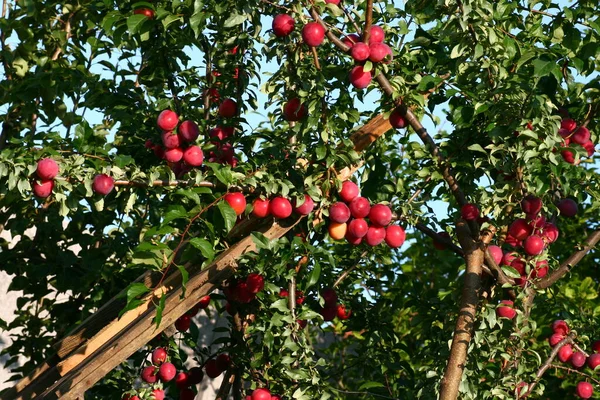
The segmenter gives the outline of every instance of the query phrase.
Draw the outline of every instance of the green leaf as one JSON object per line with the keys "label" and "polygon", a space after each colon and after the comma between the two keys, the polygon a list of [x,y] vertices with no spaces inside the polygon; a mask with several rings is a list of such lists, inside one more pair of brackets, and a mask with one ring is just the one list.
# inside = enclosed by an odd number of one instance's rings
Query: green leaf
{"label": "green leaf", "polygon": [[142,25],[147,19],[147,17],[143,15],[137,14],[136,14],[129,16],[127,19],[127,28],[129,32],[130,36],[136,34]]}
{"label": "green leaf", "polygon": [[128,165],[132,164],[136,161],[131,156],[127,155],[118,155],[114,160],[114,165],[115,165],[120,168],[124,168]]}
{"label": "green leaf", "polygon": [[536,53],[533,51],[529,51],[525,53],[521,56],[521,57],[517,63],[516,70],[517,70],[523,65],[530,60],[536,56]]}
{"label": "green leaf", "polygon": [[176,21],[181,20],[181,18],[180,16],[171,14],[162,20],[162,24],[163,24],[165,30],[173,23]]}
{"label": "green leaf", "polygon": [[219,181],[228,186],[234,182],[234,179],[233,174],[230,168],[226,167],[221,167],[223,168],[219,168],[214,171],[215,175]]}
{"label": "green leaf", "polygon": [[321,267],[319,262],[315,262],[307,283],[305,287],[305,289],[307,289],[317,283],[320,277],[321,273]]}
{"label": "green leaf", "polygon": [[201,12],[197,12],[199,13],[194,13],[190,19],[190,25],[196,37],[200,36],[200,35],[205,24],[206,19],[206,15]]}
{"label": "green leaf", "polygon": [[373,388],[381,387],[385,387],[385,385],[379,382],[369,381],[368,381],[364,383],[359,387],[359,390],[363,390]]}
{"label": "green leaf", "polygon": [[450,57],[451,59],[455,59],[461,56],[463,52],[463,51],[461,48],[461,44],[456,44],[453,48],[451,52]]}
{"label": "green leaf", "polygon": [[481,153],[487,154],[487,151],[484,149],[483,149],[481,145],[477,144],[474,144],[470,146],[469,145],[468,149],[474,151],[483,152]]}
{"label": "green leaf", "polygon": [[324,159],[327,154],[327,147],[324,145],[318,145],[316,149],[316,160],[320,160]]}
{"label": "green leaf", "polygon": [[126,307],[121,310],[119,314],[119,318],[126,312],[130,310],[134,309],[138,306],[144,302],[138,298],[138,297],[149,292],[150,290],[147,286],[142,283],[138,282],[130,285],[126,290],[120,297],[127,297],[127,303]]}
{"label": "green leaf", "polygon": [[534,77],[540,77],[545,76],[551,73],[553,69],[557,67],[556,60],[545,60],[540,58],[533,61],[532,63],[534,67]]}
{"label": "green leaf", "polygon": [[213,247],[209,241],[205,239],[201,238],[194,238],[190,240],[190,244],[199,250],[205,259],[210,262],[214,259],[215,251]]}
{"label": "green leaf", "polygon": [[520,278],[521,275],[520,274],[515,268],[508,266],[502,266],[502,269],[506,275],[512,278]]}
{"label": "green leaf", "polygon": [[226,28],[230,28],[241,24],[247,20],[248,19],[247,15],[241,15],[234,13],[225,21],[224,26]]}
{"label": "green leaf", "polygon": [[187,212],[184,207],[180,205],[175,205],[177,206],[171,206],[165,214],[164,218],[162,222],[162,226],[166,225],[170,222],[176,219],[185,218],[187,218]]}
{"label": "green leaf", "polygon": [[124,210],[123,209],[124,214],[129,214],[133,208],[135,204],[137,199],[137,195],[135,192],[131,192],[126,203]]}
{"label": "green leaf", "polygon": [[[164,310],[166,298],[166,294],[163,294],[160,299],[159,303],[156,307],[156,312],[155,319],[154,317],[153,321],[155,324],[157,329],[158,329],[162,320],[162,315]],[[185,287],[184,285],[184,289],[185,291]]]}
{"label": "green leaf", "polygon": [[218,203],[218,207],[219,211],[225,222],[226,231],[228,232],[232,229],[236,222],[237,216],[235,212],[231,206],[227,202],[223,201]]}
{"label": "green leaf", "polygon": [[252,232],[251,234],[253,241],[258,249],[265,249],[270,250],[271,248],[271,240],[268,238],[263,234],[259,232]]}
{"label": "green leaf", "polygon": [[176,264],[177,267],[182,277],[182,291],[181,298],[184,298],[185,296],[186,289],[186,285],[189,279],[189,274],[188,272],[183,265]]}

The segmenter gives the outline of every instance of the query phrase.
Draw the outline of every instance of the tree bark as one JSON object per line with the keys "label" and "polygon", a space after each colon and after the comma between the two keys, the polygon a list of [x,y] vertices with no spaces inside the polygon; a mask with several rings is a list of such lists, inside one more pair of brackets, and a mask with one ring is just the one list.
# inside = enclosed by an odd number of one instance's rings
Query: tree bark
{"label": "tree bark", "polygon": [[441,382],[440,395],[440,400],[453,400],[457,398],[459,387],[467,358],[468,349],[472,336],[481,288],[482,265],[484,260],[484,252],[473,239],[466,223],[462,221],[457,224],[456,230],[458,238],[465,253],[466,269],[459,313],[454,333],[450,354],[445,372]]}

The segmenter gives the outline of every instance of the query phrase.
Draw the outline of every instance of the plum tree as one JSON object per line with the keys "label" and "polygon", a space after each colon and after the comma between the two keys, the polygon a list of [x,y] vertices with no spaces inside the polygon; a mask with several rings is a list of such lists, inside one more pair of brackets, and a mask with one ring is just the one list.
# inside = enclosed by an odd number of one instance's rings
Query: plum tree
{"label": "plum tree", "polygon": [[[0,181],[1,277],[19,297],[14,317],[0,321],[0,330],[9,331],[12,341],[0,341],[13,378],[0,398],[15,398],[38,385],[56,385],[56,393],[94,398],[193,398],[211,376],[223,375],[219,397],[243,398],[267,390],[266,399],[426,398],[457,399],[571,398],[577,395],[594,396],[582,382],[595,386],[599,351],[597,322],[600,185],[598,170],[598,10],[594,2],[476,2],[244,1],[79,1],[6,1],[0,12]],[[219,319],[218,339],[205,341],[213,336],[205,320]],[[39,376],[33,372],[45,365],[51,370]]]}

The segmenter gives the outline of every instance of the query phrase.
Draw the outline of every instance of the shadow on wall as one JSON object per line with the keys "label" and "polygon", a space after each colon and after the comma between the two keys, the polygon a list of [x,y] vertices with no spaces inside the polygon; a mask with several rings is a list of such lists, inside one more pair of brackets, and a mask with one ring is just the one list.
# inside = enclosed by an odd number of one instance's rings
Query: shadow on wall
{"label": "shadow on wall", "polygon": [[[12,281],[12,276],[7,274],[3,271],[0,271],[0,300],[2,303],[2,307],[0,307],[0,317],[4,322],[9,323],[15,318],[14,312],[17,306],[17,299],[21,296],[22,292],[18,292],[14,291],[8,292],[9,285]],[[12,364],[8,365],[11,356],[5,354],[0,357],[0,391],[13,385],[13,381],[8,381],[12,375],[11,370],[24,364],[26,360],[22,357],[18,357]],[[13,342],[10,338],[10,334],[16,334],[17,330],[9,331],[0,330],[0,352],[7,348]]]}
{"label": "shadow on wall", "polygon": [[[223,337],[228,337],[228,331],[222,332],[213,332],[217,328],[229,328],[229,322],[226,316],[218,314],[213,301],[209,307],[210,317],[205,310],[201,310],[194,319],[194,323],[199,327],[199,335],[197,343],[198,348],[208,347],[211,353],[215,353],[221,346],[220,344],[212,346],[211,345],[216,340]],[[195,400],[214,400],[221,385],[223,375],[213,379],[205,376],[198,388],[198,393]],[[184,349],[190,358],[186,364],[188,368],[199,366],[197,362],[192,358],[194,354],[192,349],[185,347]]]}

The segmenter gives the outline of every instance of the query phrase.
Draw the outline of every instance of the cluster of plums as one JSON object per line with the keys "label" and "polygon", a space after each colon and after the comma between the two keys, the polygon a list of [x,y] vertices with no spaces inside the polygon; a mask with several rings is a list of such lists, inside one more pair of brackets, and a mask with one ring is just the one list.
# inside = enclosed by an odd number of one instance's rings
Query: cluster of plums
{"label": "cluster of plums", "polygon": [[[259,218],[264,218],[271,215],[277,219],[284,219],[290,217],[293,211],[299,215],[309,215],[313,210],[315,206],[315,202],[309,195],[305,194],[303,203],[299,204],[294,201],[293,206],[291,201],[281,196],[277,196],[270,199],[258,197],[253,201],[252,208],[252,215]],[[225,195],[224,199],[234,210],[238,216],[244,213],[246,206],[246,199],[242,192],[232,192]]]}
{"label": "cluster of plums", "polygon": [[[59,172],[59,166],[52,158],[43,158],[38,161],[36,169],[36,174],[38,179],[34,179],[32,183],[32,189],[35,196],[39,198],[46,198],[51,195],[54,187],[54,180]],[[110,193],[114,187],[114,179],[106,174],[96,174],[92,183],[92,188],[94,192],[104,196]]]}
{"label": "cluster of plums", "polygon": [[[165,392],[162,385],[167,383],[173,381],[179,390],[179,400],[193,400],[196,394],[192,387],[198,384],[202,381],[204,374],[199,366],[192,368],[188,371],[183,371],[177,372],[175,365],[168,361],[168,354],[165,348],[159,347],[154,349],[151,355],[151,364],[143,368],[141,372],[141,380],[147,384],[151,385],[150,399],[161,400],[165,399]],[[229,368],[230,360],[228,354],[221,354],[214,359],[208,360],[218,364],[225,369]],[[128,392],[123,396],[123,400],[140,400],[141,391],[135,391],[133,390]]]}
{"label": "cluster of plums", "polygon": [[257,294],[261,292],[264,288],[265,283],[262,275],[255,273],[250,273],[245,280],[238,280],[236,279],[230,280],[228,285],[223,288],[223,291],[228,301],[226,308],[229,312],[231,302],[245,304],[249,303],[255,299]]}
{"label": "cluster of plums", "polygon": [[[556,354],[559,360],[564,363],[568,363],[576,370],[581,370],[587,362],[588,367],[593,371],[600,365],[600,341],[595,341],[592,346],[593,353],[589,357],[582,351],[573,352],[573,346],[568,343],[563,343]],[[570,329],[567,323],[562,320],[555,320],[552,325],[553,334],[548,339],[550,346],[554,348],[559,345],[560,342],[567,337]],[[575,393],[579,398],[588,399],[592,397],[593,393],[593,385],[586,381],[580,381],[576,386]],[[518,398],[525,398],[529,385],[523,381],[517,385]]]}
{"label": "cluster of plums", "polygon": [[201,166],[204,160],[204,154],[201,148],[197,145],[193,143],[198,139],[200,132],[198,125],[194,121],[186,120],[179,124],[179,116],[173,110],[163,110],[157,118],[157,125],[161,132],[161,136],[162,146],[158,144],[154,144],[151,140],[146,141],[146,148],[151,149],[157,157],[165,160],[177,176],[186,172],[192,167],[197,167]]}
{"label": "cluster of plums", "polygon": [[[558,351],[557,356],[560,361],[564,363],[569,363],[574,369],[579,370],[583,368],[587,364],[592,371],[596,369],[600,364],[600,341],[597,341],[592,344],[592,349],[593,353],[588,356],[583,351],[574,351],[572,344],[563,344]],[[551,347],[555,347],[566,337],[570,330],[568,324],[562,320],[556,320],[552,325],[552,329],[553,333],[548,340]],[[577,384],[576,389],[576,393],[580,398],[587,399],[593,395],[593,386],[588,382],[582,381]]]}
{"label": "cluster of plums", "polygon": [[[511,267],[519,273],[520,277],[515,280],[516,284],[524,287],[529,279],[542,278],[548,273],[548,265],[547,258],[542,254],[547,247],[558,239],[559,231],[556,225],[548,221],[541,213],[543,204],[541,199],[532,195],[528,195],[521,200],[521,208],[525,216],[515,220],[509,225],[505,243],[516,249],[521,249],[524,254],[514,250],[505,252],[497,245],[489,245],[488,249],[496,264]],[[574,217],[578,211],[577,203],[569,198],[558,201],[557,206],[561,216]],[[485,221],[480,216],[480,211],[474,204],[468,203],[461,208],[461,217],[468,221]],[[512,307],[512,302],[506,300],[500,310]],[[512,316],[512,311],[507,313]]]}
{"label": "cluster of plums", "polygon": [[[385,62],[389,62],[392,57],[392,50],[384,41],[385,34],[383,29],[378,26],[372,26],[370,32],[368,43],[364,43],[359,35],[351,34],[344,37],[343,42],[350,48],[348,52],[357,63],[352,69],[349,74],[349,78],[352,85],[359,89],[364,89],[369,85],[373,77],[373,71],[369,70],[365,71],[364,62],[369,61],[374,63]],[[319,22],[309,22],[303,26],[301,34],[304,43],[312,47],[317,47],[323,43],[325,36],[325,29]],[[294,30],[295,22],[291,16],[286,14],[280,14],[274,17],[272,24],[272,29],[274,34],[279,37],[284,37],[289,35]]]}
{"label": "cluster of plums", "polygon": [[353,312],[342,304],[338,303],[338,298],[337,294],[335,290],[331,288],[327,288],[321,291],[321,296],[324,301],[324,305],[319,311],[325,322],[326,321],[331,321],[337,316],[341,320],[345,320],[349,319]]}
{"label": "cluster of plums", "polygon": [[590,131],[584,126],[579,126],[578,128],[576,121],[570,118],[564,118],[561,122],[561,126],[558,132],[564,141],[563,145],[568,149],[561,150],[561,155],[565,161],[571,164],[579,163],[579,160],[575,160],[575,154],[577,151],[574,146],[580,146],[586,150],[588,157],[591,157],[595,151],[595,145],[592,141]]}
{"label": "cluster of plums", "polygon": [[352,69],[349,74],[349,78],[352,85],[358,89],[364,89],[371,83],[373,76],[373,70],[366,71],[364,67],[364,62],[369,61],[375,63],[384,62],[389,63],[393,56],[392,50],[388,45],[384,43],[385,33],[381,27],[377,26],[372,26],[370,32],[369,43],[364,43],[359,35],[351,34],[344,37],[343,42],[350,48],[349,53],[357,64]]}
{"label": "cluster of plums", "polygon": [[[546,257],[539,257],[547,247],[558,239],[559,230],[555,224],[548,222],[541,212],[543,204],[540,198],[528,194],[521,202],[521,208],[525,214],[525,218],[519,218],[512,222],[508,229],[506,243],[515,248],[524,250],[525,256],[517,252],[508,252],[502,255],[502,259],[498,264],[509,266],[515,269],[522,276],[515,281],[519,285],[524,286],[529,278],[543,278],[548,272],[548,263]],[[571,199],[564,199],[557,204],[561,216],[572,217],[577,214],[577,204]],[[528,274],[527,267],[528,261],[535,261],[535,265]],[[497,261],[502,253],[495,249],[492,254]]]}
{"label": "cluster of plums", "polygon": [[342,201],[332,204],[329,210],[330,223],[328,229],[330,237],[335,240],[345,239],[353,245],[358,245],[364,240],[370,246],[376,246],[385,241],[390,248],[398,248],[404,243],[406,235],[404,229],[398,225],[390,225],[393,217],[392,211],[387,205],[381,204],[371,205],[369,200],[359,195],[359,187],[352,181],[344,181],[339,196]]}

